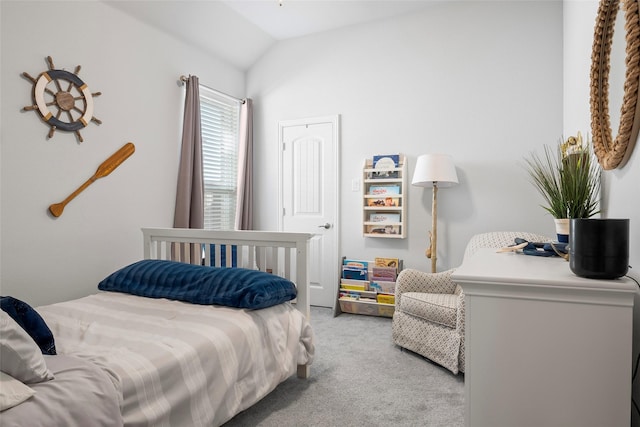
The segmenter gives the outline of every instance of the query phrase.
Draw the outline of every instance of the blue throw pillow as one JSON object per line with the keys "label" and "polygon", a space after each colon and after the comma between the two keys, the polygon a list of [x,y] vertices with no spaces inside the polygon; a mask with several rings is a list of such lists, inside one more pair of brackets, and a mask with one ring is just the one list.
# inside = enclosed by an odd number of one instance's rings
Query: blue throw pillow
{"label": "blue throw pillow", "polygon": [[221,305],[239,308],[258,309],[264,308],[292,300],[296,297],[296,287],[292,282],[276,275],[260,271],[241,268],[221,268],[189,264],[164,260],[143,260],[125,267],[113,273],[99,283],[98,288],[104,291],[112,291],[153,298],[164,298],[206,305]]}
{"label": "blue throw pillow", "polygon": [[38,346],[43,354],[52,355],[56,355],[56,349],[53,335],[46,323],[38,313],[28,304],[10,296],[2,296],[0,299],[0,308],[5,312],[28,333]]}

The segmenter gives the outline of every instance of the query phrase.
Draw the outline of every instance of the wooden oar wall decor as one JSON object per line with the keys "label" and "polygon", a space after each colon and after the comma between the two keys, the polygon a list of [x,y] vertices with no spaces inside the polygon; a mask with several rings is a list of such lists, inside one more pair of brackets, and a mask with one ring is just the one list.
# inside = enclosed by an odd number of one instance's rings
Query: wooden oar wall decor
{"label": "wooden oar wall decor", "polygon": [[128,142],[99,166],[93,176],[90,178],[64,200],[62,202],[50,205],[49,210],[53,216],[58,217],[63,213],[65,206],[79,194],[96,180],[107,176],[129,157],[135,152],[135,147],[133,143]]}

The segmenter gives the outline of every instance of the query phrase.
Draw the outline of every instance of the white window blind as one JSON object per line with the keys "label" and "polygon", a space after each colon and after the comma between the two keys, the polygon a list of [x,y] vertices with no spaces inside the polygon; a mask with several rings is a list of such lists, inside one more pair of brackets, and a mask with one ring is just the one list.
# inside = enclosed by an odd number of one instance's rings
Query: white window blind
{"label": "white window blind", "polygon": [[200,84],[201,131],[202,135],[204,190],[204,229],[221,230],[234,230],[237,190],[237,162],[239,138],[239,127],[240,101],[232,99]]}

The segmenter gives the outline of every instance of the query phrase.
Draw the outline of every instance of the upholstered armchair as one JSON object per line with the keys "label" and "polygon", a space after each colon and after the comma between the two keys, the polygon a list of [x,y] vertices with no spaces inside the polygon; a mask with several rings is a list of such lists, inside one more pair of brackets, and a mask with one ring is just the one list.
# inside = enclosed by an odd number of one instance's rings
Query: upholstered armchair
{"label": "upholstered armchair", "polygon": [[[396,306],[392,322],[392,336],[395,344],[419,354],[441,365],[455,374],[465,371],[465,306],[463,289],[452,281],[451,276],[455,269],[434,273],[427,273],[412,269],[405,269],[399,275],[396,281]],[[466,248],[463,260],[474,254],[480,248],[501,248],[514,244],[515,237],[519,237],[532,242],[544,242],[551,241],[548,237],[525,232],[492,232],[475,235],[471,238]]]}

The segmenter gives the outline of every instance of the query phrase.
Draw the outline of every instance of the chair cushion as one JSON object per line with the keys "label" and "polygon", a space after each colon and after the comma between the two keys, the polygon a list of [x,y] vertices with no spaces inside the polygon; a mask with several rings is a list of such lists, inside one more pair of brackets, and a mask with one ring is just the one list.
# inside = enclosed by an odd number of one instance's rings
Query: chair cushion
{"label": "chair cushion", "polygon": [[436,294],[412,292],[407,292],[402,295],[398,309],[403,312],[425,320],[455,329],[456,328],[458,295],[452,294]]}

